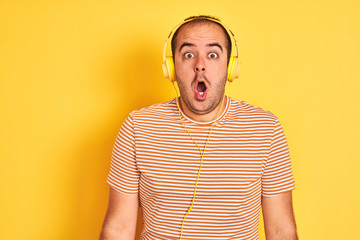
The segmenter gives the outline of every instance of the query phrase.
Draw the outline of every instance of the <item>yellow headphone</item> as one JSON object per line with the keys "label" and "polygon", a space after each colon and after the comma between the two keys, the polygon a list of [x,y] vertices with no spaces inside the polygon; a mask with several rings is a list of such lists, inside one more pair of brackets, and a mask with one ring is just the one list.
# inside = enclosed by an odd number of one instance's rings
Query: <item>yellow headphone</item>
{"label": "yellow headphone", "polygon": [[[227,80],[230,82],[239,77],[240,70],[241,68],[241,64],[239,58],[237,43],[234,35],[231,30],[219,21],[213,18],[205,16],[202,16],[198,19],[203,19],[211,21],[220,24],[227,32],[230,38],[232,47],[231,48],[231,53],[228,64],[227,76]],[[190,19],[182,22],[177,25],[170,33],[165,43],[163,53],[163,61],[162,66],[165,78],[168,78],[172,82],[176,81],[175,73],[175,69],[172,52],[168,50],[168,42],[171,41],[173,36],[177,30],[185,23],[193,21],[195,19]],[[234,51],[236,54],[235,56]]]}

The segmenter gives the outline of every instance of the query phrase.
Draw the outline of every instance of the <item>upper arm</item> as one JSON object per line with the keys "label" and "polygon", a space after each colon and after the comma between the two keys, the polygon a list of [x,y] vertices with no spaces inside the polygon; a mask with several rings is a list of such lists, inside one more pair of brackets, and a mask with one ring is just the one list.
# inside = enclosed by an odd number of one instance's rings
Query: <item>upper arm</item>
{"label": "upper arm", "polygon": [[138,198],[138,194],[124,194],[117,191],[110,187],[109,194],[109,202],[107,211],[101,235],[101,239],[115,239],[115,237],[118,239],[134,239],[136,231],[136,226],[138,213],[139,203]]}
{"label": "upper arm", "polygon": [[297,239],[296,230],[296,226],[293,213],[292,196],[292,191],[287,191],[287,192],[271,197],[262,197],[262,207],[264,222],[266,238],[267,240],[276,239],[288,239],[290,240]]}

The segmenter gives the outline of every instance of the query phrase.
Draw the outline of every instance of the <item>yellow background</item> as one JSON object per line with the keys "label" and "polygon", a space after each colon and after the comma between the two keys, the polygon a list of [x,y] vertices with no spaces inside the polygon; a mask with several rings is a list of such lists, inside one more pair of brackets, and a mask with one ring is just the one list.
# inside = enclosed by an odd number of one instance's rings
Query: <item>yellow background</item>
{"label": "yellow background", "polygon": [[[97,239],[106,209],[108,189],[105,180],[108,171],[112,145],[121,123],[130,111],[155,103],[165,101],[175,96],[170,83],[164,80],[161,68],[163,45],[171,28],[188,15],[208,14],[220,17],[235,33],[241,50],[242,68],[240,79],[233,83],[228,90],[229,95],[271,111],[279,117],[285,130],[291,150],[296,187],[294,194],[295,213],[300,239],[359,239],[360,195],[359,185],[360,87],[360,4],[357,0],[327,1],[244,0],[160,1],[113,1],[57,0],[39,1],[1,0],[0,5],[0,132],[1,136],[0,155],[0,239],[21,240]],[[265,236],[261,227],[261,240]]]}

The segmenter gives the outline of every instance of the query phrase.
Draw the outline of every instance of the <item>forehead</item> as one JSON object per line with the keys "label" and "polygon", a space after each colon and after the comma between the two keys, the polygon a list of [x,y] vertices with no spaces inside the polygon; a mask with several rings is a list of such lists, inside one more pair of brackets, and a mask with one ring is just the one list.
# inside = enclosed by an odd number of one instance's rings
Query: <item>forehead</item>
{"label": "forehead", "polygon": [[180,28],[176,38],[176,46],[177,50],[183,43],[190,43],[195,45],[200,44],[217,43],[225,47],[226,45],[226,39],[224,31],[218,24],[209,22],[203,23],[188,23],[184,25]]}

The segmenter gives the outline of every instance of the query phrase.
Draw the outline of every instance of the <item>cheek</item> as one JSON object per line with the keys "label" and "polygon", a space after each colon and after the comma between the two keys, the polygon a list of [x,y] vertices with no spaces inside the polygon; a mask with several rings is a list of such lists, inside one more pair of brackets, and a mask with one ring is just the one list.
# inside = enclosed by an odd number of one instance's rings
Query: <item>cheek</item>
{"label": "cheek", "polygon": [[223,64],[223,73],[227,75],[228,69],[228,64],[226,60]]}
{"label": "cheek", "polygon": [[222,62],[218,63],[208,67],[208,71],[211,71],[212,73],[212,75],[217,76],[224,76],[222,75],[227,74],[228,66],[227,67],[227,62]]}
{"label": "cheek", "polygon": [[175,61],[175,71],[177,75],[182,76],[191,76],[193,73],[193,71],[191,71],[192,67],[191,63],[189,62],[184,63],[180,61]]}

